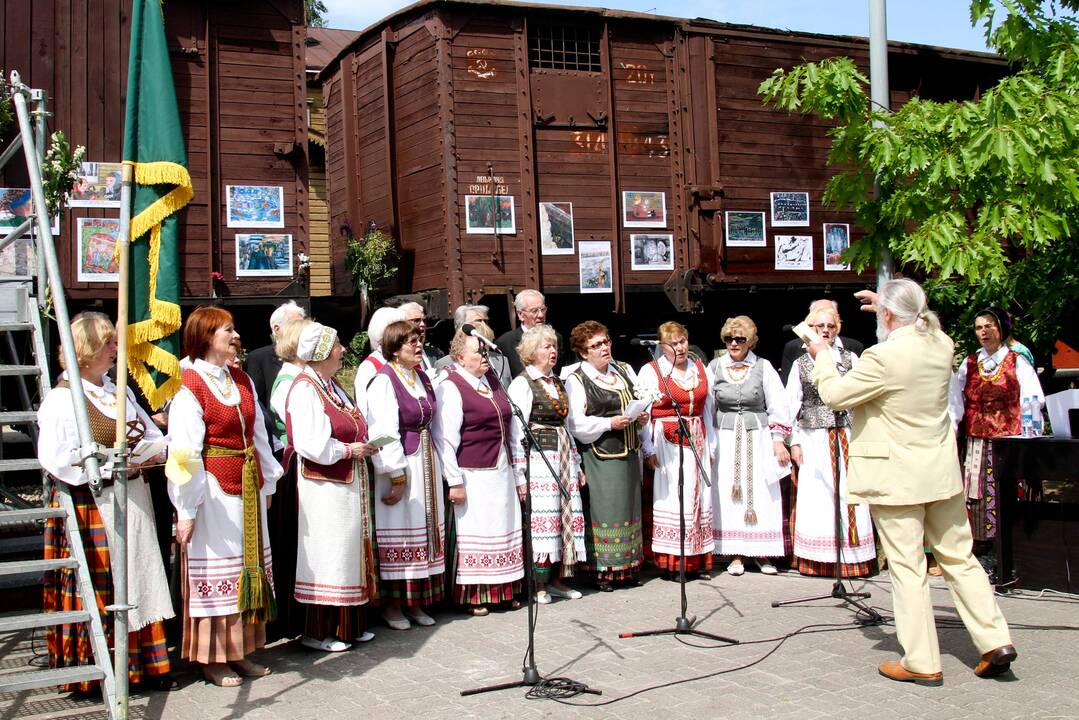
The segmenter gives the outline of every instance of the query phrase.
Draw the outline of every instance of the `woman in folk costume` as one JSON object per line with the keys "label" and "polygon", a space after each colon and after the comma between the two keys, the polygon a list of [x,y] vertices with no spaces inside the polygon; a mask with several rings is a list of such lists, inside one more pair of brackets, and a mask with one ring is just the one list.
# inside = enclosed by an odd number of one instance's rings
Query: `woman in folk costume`
{"label": "woman in folk costume", "polygon": [[472,616],[488,615],[487,604],[508,603],[514,608],[521,606],[514,596],[520,588],[524,573],[521,521],[521,499],[527,491],[523,478],[516,480],[508,458],[512,413],[507,396],[480,349],[480,340],[457,331],[451,343],[450,352],[456,363],[437,388],[437,421],[440,432],[440,456],[451,502],[454,506],[457,542],[456,574],[453,600],[468,607]]}
{"label": "woman in folk costume", "polygon": [[379,557],[380,589],[384,621],[395,630],[408,630],[413,623],[428,627],[436,622],[423,609],[443,599],[445,592],[445,515],[441,469],[436,450],[435,417],[435,394],[430,381],[420,368],[421,338],[418,327],[403,319],[386,326],[382,339],[382,349],[388,361],[369,385],[370,437],[390,440],[374,457],[376,534]]}
{"label": "woman in folk costume", "polygon": [[[847,490],[846,470],[849,459],[848,448],[853,411],[834,413],[821,399],[812,380],[814,360],[806,351],[796,361],[788,378],[786,392],[793,421],[790,452],[791,460],[797,468],[797,490],[794,523],[794,550],[799,572],[805,575],[834,576],[836,555],[834,503],[839,499],[842,531],[841,577],[859,577],[868,575],[875,569],[875,543],[868,505],[864,504],[848,505],[845,501]],[[839,373],[843,375],[857,364],[857,356],[835,342],[841,328],[840,316],[834,308],[827,307],[812,311],[805,321],[828,345]],[[837,476],[834,470],[837,444],[841,459]]]}
{"label": "woman in folk costume", "polygon": [[228,364],[234,359],[238,337],[230,312],[218,307],[199,307],[188,317],[183,330],[184,353],[192,364],[183,372],[183,386],[173,400],[169,414],[170,456],[167,468],[170,496],[177,511],[177,539],[182,549],[184,616],[181,656],[202,665],[205,678],[218,686],[240,686],[243,677],[262,677],[271,671],[247,657],[265,644],[265,624],[276,616],[276,608],[272,585],[272,563],[265,511],[283,470],[272,454],[262,415],[250,378],[241,370]]}
{"label": "woman in folk costume", "polygon": [[974,331],[981,348],[974,354],[967,357],[953,376],[950,392],[949,412],[960,439],[964,485],[972,527],[976,554],[984,554],[997,532],[997,482],[993,475],[992,439],[1021,434],[1021,404],[1023,398],[1033,398],[1037,403],[1038,413],[1044,400],[1044,394],[1035,370],[1024,356],[1012,350],[1005,341],[1011,334],[1011,318],[1002,308],[990,307],[979,312],[975,318]]}
{"label": "woman in folk costume", "polygon": [[[681,550],[678,488],[679,466],[679,444],[684,444],[682,463],[684,482],[685,556],[687,577],[710,578],[714,540],[711,480],[711,451],[709,446],[714,436],[711,388],[714,378],[701,361],[689,352],[688,330],[678,322],[666,322],[659,327],[658,334],[662,356],[646,365],[638,372],[638,387],[642,395],[646,393],[656,399],[651,408],[649,428],[658,463],[653,486],[653,532],[650,540],[656,563],[667,579],[678,578]],[[690,435],[687,441],[680,437],[678,419],[672,401],[672,397],[686,421]]]}
{"label": "woman in folk costume", "polygon": [[720,332],[728,352],[711,362],[709,367],[715,379],[712,389],[716,418],[717,437],[712,505],[721,509],[714,516],[716,534],[715,554],[731,558],[727,572],[736,576],[744,573],[743,557],[754,557],[762,573],[772,575],[778,573],[769,559],[784,556],[782,499],[779,480],[788,474],[790,459],[783,440],[790,430],[789,407],[780,378],[770,363],[751,352],[757,342],[757,327],[750,318],[745,315],[727,319]]}
{"label": "woman in folk costume", "polygon": [[[526,331],[517,347],[518,354],[526,369],[512,381],[508,389],[509,396],[520,409],[539,446],[531,449],[531,458],[526,458],[523,445],[525,435],[519,420],[514,421],[511,442],[514,467],[519,482],[525,478],[527,463],[531,500],[532,571],[536,582],[536,601],[542,604],[551,603],[552,597],[579,599],[582,593],[567,586],[563,581],[574,574],[575,564],[586,560],[584,533],[585,524],[580,489],[585,480],[576,446],[566,427],[568,397],[561,381],[552,372],[558,358],[558,339],[550,325],[538,325]],[[558,475],[552,476],[547,461]]]}
{"label": "woman in folk costume", "polygon": [[641,451],[650,467],[655,467],[655,458],[647,428],[648,413],[644,412],[632,419],[623,414],[634,397],[636,377],[629,366],[612,360],[610,339],[606,326],[594,321],[586,321],[572,329],[570,346],[583,360],[565,382],[570,408],[567,424],[571,433],[582,446],[582,463],[588,483],[586,545],[590,561],[596,571],[598,588],[604,592],[612,591],[614,582],[638,584],[642,560],[641,499]]}
{"label": "woman in folk costume", "polygon": [[308,607],[303,645],[328,652],[348,650],[351,641],[366,642],[375,636],[366,629],[364,606],[376,596],[377,570],[373,545],[374,521],[366,459],[378,450],[368,443],[367,421],[333,378],[341,366],[344,350],[333,328],[310,322],[299,335],[297,356],[307,364],[294,380],[286,400],[287,454],[297,454],[298,525],[295,599]]}
{"label": "woman in folk costume", "polygon": [[[269,533],[271,545],[275,550],[274,585],[277,604],[277,617],[268,627],[269,638],[291,638],[304,633],[306,613],[297,604],[294,597],[298,508],[297,504],[296,467],[284,467],[284,474],[278,481],[273,503],[268,509]],[[302,330],[314,321],[306,318],[296,318],[281,325],[274,339],[274,352],[282,361],[281,369],[271,386],[269,407],[272,413],[277,439],[282,449],[288,445],[286,427],[286,400],[293,381],[297,375],[301,374],[306,363],[297,357],[299,337]]]}
{"label": "woman in folk costume", "polygon": [[[114,540],[112,476],[102,471],[102,492],[95,499],[83,469],[78,465],[80,441],[67,373],[46,395],[38,411],[38,459],[50,477],[50,507],[60,507],[58,480],[67,486],[78,521],[78,528],[109,646],[113,647],[113,624],[104,608],[113,602],[113,579],[109,547]],[[167,578],[158,548],[149,491],[137,465],[130,467],[128,476],[127,559],[128,601],[135,606],[128,614],[129,681],[134,685],[167,690],[178,687],[171,676],[163,621],[175,615],[169,594]],[[108,448],[114,447],[116,434],[116,387],[106,374],[115,364],[117,352],[115,328],[105,315],[95,312],[80,313],[70,325],[94,442]],[[87,623],[51,626],[46,636],[51,669],[93,663]],[[64,612],[81,610],[75,567],[45,572],[44,612]],[[129,451],[134,452],[162,438],[161,432],[137,404],[133,393],[128,389],[126,409]],[[45,524],[45,559],[68,557],[69,549],[64,518],[49,518]],[[98,682],[88,681],[66,687],[88,693]],[[164,455],[147,459],[146,464],[162,462]]]}
{"label": "woman in folk costume", "polygon": [[383,307],[378,309],[373,313],[368,325],[368,342],[372,352],[357,366],[354,382],[354,397],[356,405],[363,414],[367,412],[367,396],[368,388],[376,375],[386,364],[388,360],[382,351],[381,345],[385,329],[392,323],[406,320],[405,313],[398,308]]}

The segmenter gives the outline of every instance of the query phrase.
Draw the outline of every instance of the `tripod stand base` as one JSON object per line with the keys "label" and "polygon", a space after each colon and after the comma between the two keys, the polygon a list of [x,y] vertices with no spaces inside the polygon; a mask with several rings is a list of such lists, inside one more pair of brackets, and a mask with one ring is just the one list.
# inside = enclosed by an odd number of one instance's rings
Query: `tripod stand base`
{"label": "tripod stand base", "polygon": [[663,635],[689,635],[733,645],[741,644],[738,640],[693,629],[693,625],[696,621],[696,616],[680,616],[675,619],[675,627],[670,628],[640,631],[632,631],[620,633],[618,637],[622,639]]}
{"label": "tripod stand base", "polygon": [[[504,690],[520,688],[529,688],[540,684],[543,680],[536,667],[524,667],[522,680],[497,684],[461,691],[460,696],[468,696]],[[586,694],[601,695],[602,692],[582,684],[575,684],[574,688],[578,693]]]}
{"label": "tripod stand base", "polygon": [[861,601],[872,596],[867,592],[855,592],[847,590],[841,581],[835,581],[830,594],[780,601],[773,601],[770,605],[774,608],[795,604],[831,599],[836,599],[851,606],[865,615],[866,619],[860,619],[861,624],[872,625],[883,623],[885,619],[876,611]]}

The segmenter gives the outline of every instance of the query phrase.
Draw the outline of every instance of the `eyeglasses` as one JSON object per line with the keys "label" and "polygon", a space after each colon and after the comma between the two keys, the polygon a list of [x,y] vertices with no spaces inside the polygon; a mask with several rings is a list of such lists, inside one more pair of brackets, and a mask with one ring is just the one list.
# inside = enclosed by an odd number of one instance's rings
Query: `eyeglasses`
{"label": "eyeglasses", "polygon": [[425,318],[421,316],[417,318],[411,319],[407,319],[407,323],[408,322],[414,325],[418,325],[425,324]]}
{"label": "eyeglasses", "polygon": [[725,344],[745,344],[748,342],[748,338],[744,336],[724,336],[722,339]]}
{"label": "eyeglasses", "polygon": [[587,350],[597,350],[604,347],[610,346],[611,342],[610,337],[602,340],[597,341],[587,346]]}
{"label": "eyeglasses", "polygon": [[528,308],[521,311],[523,314],[534,315],[542,314],[547,312],[547,306],[538,306],[540,307]]}
{"label": "eyeglasses", "polygon": [[405,345],[422,345],[422,340],[418,337],[414,337],[409,339],[404,342]]}
{"label": "eyeglasses", "polygon": [[820,330],[825,330],[823,329],[832,330],[836,330],[837,328],[836,324],[826,323],[820,323],[811,325],[812,328]]}

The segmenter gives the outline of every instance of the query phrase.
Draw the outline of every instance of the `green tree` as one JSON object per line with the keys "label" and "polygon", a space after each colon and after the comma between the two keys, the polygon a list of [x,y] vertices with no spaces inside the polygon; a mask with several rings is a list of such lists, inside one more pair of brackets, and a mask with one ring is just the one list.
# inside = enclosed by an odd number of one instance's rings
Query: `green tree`
{"label": "green tree", "polygon": [[329,10],[321,0],[305,0],[306,20],[307,26],[314,27],[325,27],[326,24],[325,15]]}
{"label": "green tree", "polygon": [[[858,270],[874,264],[882,248],[889,248],[901,267],[924,278],[933,304],[946,317],[958,342],[972,343],[972,313],[991,302],[1014,312],[1021,336],[1044,361],[1063,326],[1072,324],[1079,297],[1079,110],[1079,39],[1075,14],[1079,0],[999,0],[1005,13],[999,18],[995,0],[971,0],[971,23],[984,24],[987,44],[1010,62],[1010,73],[976,100],[941,103],[916,97],[891,114],[873,109],[867,91],[868,81],[850,58],[838,57],[777,71],[758,88],[766,102],[791,112],[811,113],[834,123],[829,161],[839,171],[827,184],[824,201],[838,208],[850,208],[868,235],[849,249],[847,258]],[[874,177],[880,175],[881,198],[872,198]]]}

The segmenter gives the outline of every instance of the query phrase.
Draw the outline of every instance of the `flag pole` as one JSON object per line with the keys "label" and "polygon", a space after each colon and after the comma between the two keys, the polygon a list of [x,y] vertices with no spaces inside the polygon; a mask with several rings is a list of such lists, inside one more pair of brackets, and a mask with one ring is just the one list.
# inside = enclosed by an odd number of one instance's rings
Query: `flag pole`
{"label": "flag pole", "polygon": [[119,274],[116,323],[117,343],[116,388],[116,456],[114,472],[114,541],[110,547],[114,586],[114,604],[109,607],[114,612],[114,668],[116,695],[115,716],[117,720],[127,720],[129,707],[128,658],[128,599],[127,584],[128,564],[127,532],[128,466],[129,449],[127,438],[128,332],[130,268],[130,229],[134,165],[126,161],[122,165],[121,203],[117,247],[119,262]]}

